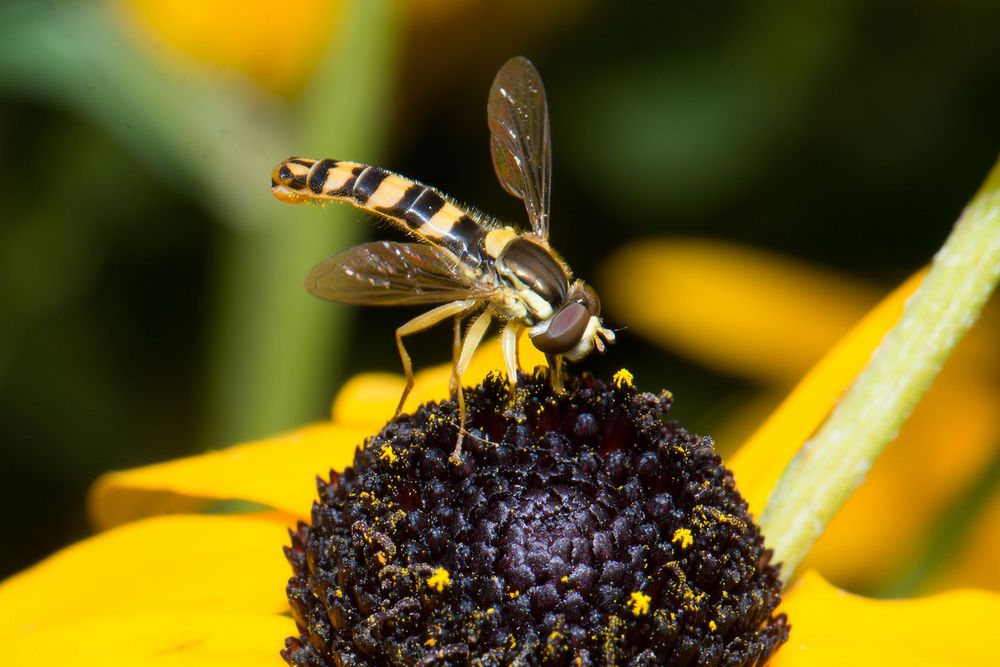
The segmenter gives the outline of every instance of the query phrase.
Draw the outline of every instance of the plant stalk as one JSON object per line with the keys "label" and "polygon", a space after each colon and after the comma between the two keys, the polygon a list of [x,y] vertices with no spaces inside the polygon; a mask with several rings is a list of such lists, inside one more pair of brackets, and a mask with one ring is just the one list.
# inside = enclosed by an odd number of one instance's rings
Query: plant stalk
{"label": "plant stalk", "polygon": [[759,523],[777,562],[782,563],[782,575],[786,583],[848,497],[864,479],[877,457],[892,439],[927,389],[961,336],[972,326],[1000,277],[1000,161],[965,210],[936,257],[924,281],[911,298],[896,326],[889,332],[856,381],[825,422],[789,464],[770,496]]}

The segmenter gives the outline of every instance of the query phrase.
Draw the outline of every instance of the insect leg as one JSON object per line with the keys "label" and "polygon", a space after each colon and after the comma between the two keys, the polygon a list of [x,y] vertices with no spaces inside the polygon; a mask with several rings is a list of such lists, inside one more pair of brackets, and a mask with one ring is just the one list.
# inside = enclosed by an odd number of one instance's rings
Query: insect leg
{"label": "insect leg", "polygon": [[454,393],[460,390],[461,380],[457,373],[458,362],[461,350],[463,317],[458,316],[454,320],[453,348],[452,375],[450,379],[449,392]]}
{"label": "insect leg", "polygon": [[458,385],[457,398],[459,406],[459,426],[455,449],[451,456],[451,460],[456,464],[460,462],[461,446],[464,435],[465,421],[466,416],[465,409],[464,392],[462,386],[461,378],[471,359],[472,355],[482,340],[492,320],[492,313],[488,308],[473,321],[466,334],[458,360],[454,368],[454,374],[458,379]]}
{"label": "insect leg", "polygon": [[470,362],[472,355],[482,340],[488,327],[492,320],[492,314],[491,310],[487,309],[475,319],[468,329],[465,337],[457,364],[456,371],[460,379]]}
{"label": "insect leg", "polygon": [[553,390],[560,394],[564,389],[562,373],[562,355],[550,355],[546,354],[546,360],[550,370],[550,377]]}
{"label": "insect leg", "polygon": [[519,373],[523,369],[520,365],[520,343],[521,337],[524,331],[524,326],[519,327],[515,336],[515,354],[516,368]]}
{"label": "insect leg", "polygon": [[517,384],[519,367],[518,346],[520,335],[524,328],[515,321],[511,321],[504,328],[501,335],[501,344],[508,380],[512,386]]}
{"label": "insect leg", "polygon": [[463,314],[478,303],[473,300],[461,300],[441,305],[412,319],[396,330],[396,340],[406,380],[406,384],[395,413],[397,417],[402,410],[404,403],[414,384],[414,379],[411,359],[403,344],[403,337],[426,330],[445,320]]}

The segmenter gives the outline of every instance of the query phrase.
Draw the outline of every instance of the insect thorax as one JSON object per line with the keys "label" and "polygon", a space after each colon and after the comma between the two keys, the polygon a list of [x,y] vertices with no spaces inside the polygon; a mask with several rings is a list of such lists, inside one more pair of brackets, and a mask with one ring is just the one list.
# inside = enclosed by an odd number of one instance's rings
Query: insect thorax
{"label": "insect thorax", "polygon": [[565,301],[569,287],[567,274],[564,268],[549,250],[536,243],[521,237],[516,237],[507,242],[500,251],[495,264],[498,277],[518,293],[528,310],[527,324],[532,325],[535,321],[547,319]]}

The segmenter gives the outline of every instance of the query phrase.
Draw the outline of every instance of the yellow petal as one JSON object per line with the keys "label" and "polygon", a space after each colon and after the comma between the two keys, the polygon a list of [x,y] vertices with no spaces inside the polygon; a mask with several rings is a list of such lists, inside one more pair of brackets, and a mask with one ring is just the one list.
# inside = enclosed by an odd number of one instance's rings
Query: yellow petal
{"label": "yellow petal", "polygon": [[11,666],[70,665],[77,667],[231,667],[279,667],[285,664],[278,655],[285,638],[297,634],[292,620],[287,616],[248,611],[180,611],[175,610],[93,616],[88,614],[69,615],[58,624],[13,630],[0,627],[0,641],[3,647],[3,664]]}
{"label": "yellow petal", "polygon": [[913,666],[922,665],[1000,665],[1000,644],[996,640],[996,621],[1000,616],[1000,595],[978,591],[956,591],[925,598],[898,600],[875,600],[852,595],[833,587],[814,572],[807,572],[787,595],[781,609],[788,614],[791,627],[790,639],[776,654],[769,664],[775,667],[823,667],[903,665]]}
{"label": "yellow petal", "polygon": [[[393,415],[405,385],[402,375],[387,373],[360,373],[347,380],[335,397],[332,408],[332,421],[339,424],[355,426],[368,426],[374,432],[387,422]],[[412,400],[407,400],[407,407],[411,408]]]}
{"label": "yellow petal", "polygon": [[276,93],[291,93],[306,80],[327,47],[333,32],[344,12],[344,0],[298,0],[293,8],[267,0],[241,0],[237,11],[231,3],[212,0],[197,2],[178,2],[174,0],[120,0],[121,6],[136,28],[144,37],[167,45],[169,49],[205,65],[241,73]]}
{"label": "yellow petal", "polygon": [[[148,519],[110,530],[68,547],[31,568],[0,583],[0,632],[52,625],[84,617],[172,610],[208,612],[232,612],[279,613],[288,609],[284,591],[291,570],[283,555],[282,546],[289,543],[287,529],[282,523],[230,516],[173,516]],[[115,642],[119,635],[112,633],[101,638]]]}
{"label": "yellow petal", "polygon": [[315,477],[328,477],[330,469],[341,470],[353,460],[354,452],[374,430],[323,423],[303,428],[286,435],[237,446],[224,450],[102,476],[91,489],[89,507],[92,520],[97,527],[104,528],[152,515],[200,510],[220,501],[235,500],[248,501],[283,511],[298,517],[307,517],[316,494]]}
{"label": "yellow petal", "polygon": [[[711,425],[707,430],[714,440],[717,449],[726,461],[736,452],[738,447],[749,439],[781,403],[788,392],[767,389],[721,401],[707,418]],[[718,423],[712,422],[712,415],[717,415]]]}
{"label": "yellow petal", "polygon": [[[392,418],[405,384],[402,376],[382,373],[363,373],[351,378],[337,395],[332,408],[333,421],[342,424],[374,426],[376,430]],[[404,411],[410,412],[426,401],[448,399],[452,367],[449,362],[416,373],[414,387],[404,407]],[[463,376],[463,385],[468,386],[480,383],[489,372],[496,370],[503,372],[504,366],[499,342],[494,340],[484,344],[477,350]],[[526,371],[545,364],[544,355],[536,350],[525,334],[520,347],[521,366]]]}
{"label": "yellow petal", "polygon": [[679,238],[643,241],[618,251],[603,267],[600,281],[602,300],[618,322],[654,341],[722,371],[770,382],[788,383],[796,379],[829,349],[877,301],[877,294],[867,286],[810,265],[767,252],[705,240]]}
{"label": "yellow petal", "polygon": [[727,463],[734,473],[740,491],[749,504],[752,513],[759,515],[770,491],[792,457],[826,417],[835,403],[857,376],[884,335],[900,317],[905,301],[924,277],[921,273],[912,277],[885,299],[860,322],[806,375],[774,413]]}
{"label": "yellow petal", "polygon": [[[286,435],[237,446],[221,451],[104,475],[95,484],[90,493],[90,515],[96,527],[105,528],[155,514],[199,512],[219,501],[236,500],[250,501],[304,518],[308,516],[315,493],[315,476],[327,477],[331,469],[341,470],[353,461],[354,449],[380,429],[392,416],[403,387],[403,378],[386,374],[361,374],[347,382],[335,401],[333,411],[336,422],[313,425]],[[416,373],[416,385],[406,404],[406,410],[412,410],[421,403],[447,397],[452,365],[445,364]],[[466,385],[478,383],[491,371],[504,368],[499,344],[493,342],[483,345],[474,356],[463,378]],[[527,370],[544,363],[544,357],[525,340],[521,350],[522,364]]]}

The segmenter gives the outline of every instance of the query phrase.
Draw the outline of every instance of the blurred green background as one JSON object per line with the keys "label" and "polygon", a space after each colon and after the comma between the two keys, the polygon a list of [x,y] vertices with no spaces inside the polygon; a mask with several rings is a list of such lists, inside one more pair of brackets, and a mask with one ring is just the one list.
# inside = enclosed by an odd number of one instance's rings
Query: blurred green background
{"label": "blurred green background", "polygon": [[[348,207],[287,207],[269,197],[269,170],[290,154],[378,163],[506,219],[523,220],[523,208],[500,189],[491,169],[485,108],[493,73],[512,54],[528,55],[543,75],[550,103],[554,152],[553,241],[581,277],[592,277],[614,248],[655,235],[695,235],[767,248],[889,287],[930,259],[1000,148],[1000,4],[982,1],[709,2],[524,2],[347,0],[304,3],[293,11],[280,2],[222,2],[8,2],[0,7],[0,495],[0,575],[7,574],[86,534],[84,492],[100,472],[181,456],[275,433],[327,415],[331,397],[346,377],[361,370],[400,370],[391,332],[409,313],[335,306],[308,297],[300,285],[307,270],[325,257],[361,240],[394,235]],[[750,390],[747,381],[702,367],[623,330],[612,353],[589,364],[599,374],[634,367],[644,389],[668,385],[677,397],[676,416],[708,433],[727,404]],[[411,350],[419,368],[448,359],[450,334],[418,336]]]}

